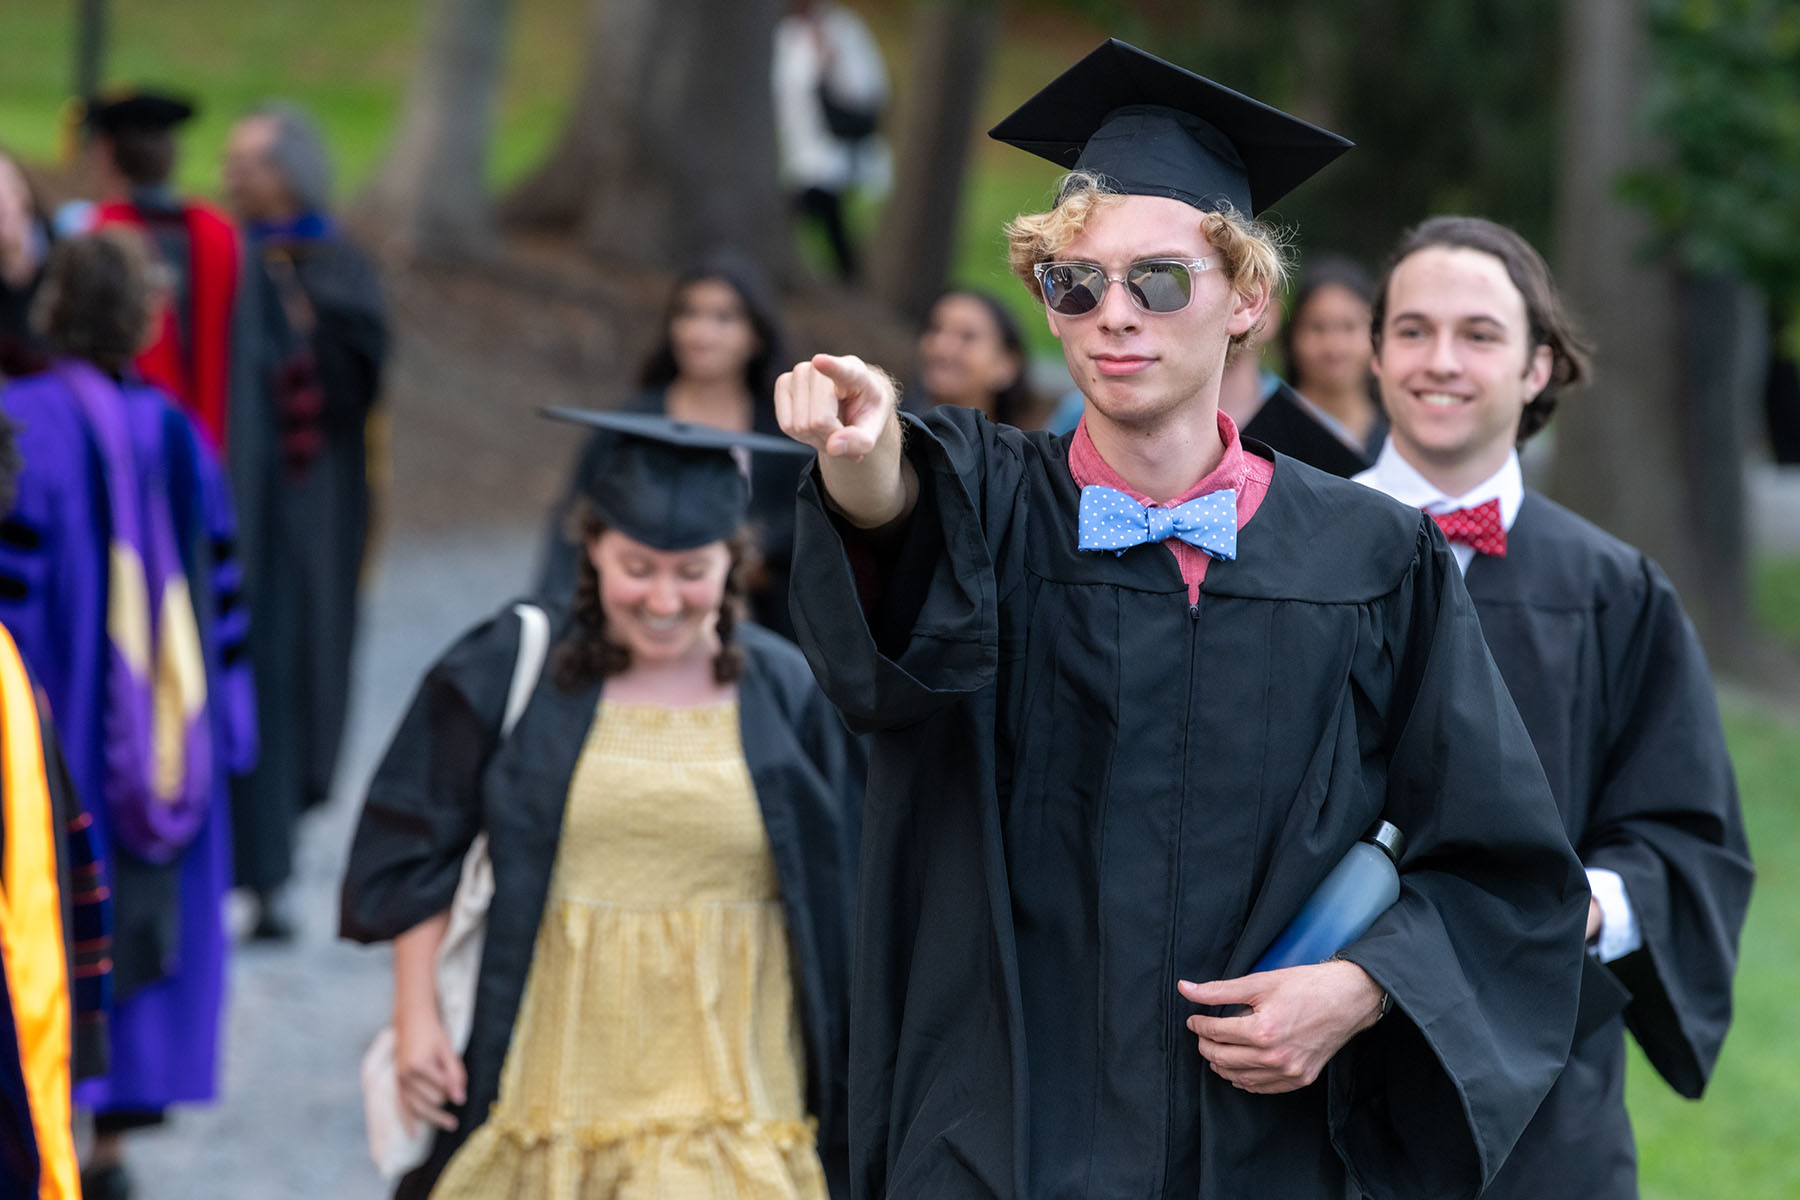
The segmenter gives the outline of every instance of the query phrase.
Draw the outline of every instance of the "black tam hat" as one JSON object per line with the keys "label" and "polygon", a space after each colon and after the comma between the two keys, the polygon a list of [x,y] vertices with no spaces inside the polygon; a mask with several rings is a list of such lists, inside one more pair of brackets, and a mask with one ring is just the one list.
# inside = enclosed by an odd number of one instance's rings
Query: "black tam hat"
{"label": "black tam hat", "polygon": [[1110,39],[1041,90],[990,131],[990,136],[1071,169],[1099,174],[1118,193],[1174,198],[1204,211],[1234,210],[1254,217],[1352,146],[1347,140],[1115,39]]}
{"label": "black tam hat", "polygon": [[750,486],[736,452],[776,453],[811,457],[813,449],[783,436],[725,431],[708,426],[675,421],[661,415],[546,407],[540,415],[601,429],[609,440],[604,467],[590,476],[586,496],[609,526],[655,549],[670,551],[690,549],[730,537],[745,521]]}
{"label": "black tam hat", "polygon": [[144,130],[153,132],[171,129],[194,116],[195,108],[190,102],[166,95],[145,91],[134,91],[97,97],[87,103],[82,123],[89,129],[101,133],[111,134],[126,130]]}

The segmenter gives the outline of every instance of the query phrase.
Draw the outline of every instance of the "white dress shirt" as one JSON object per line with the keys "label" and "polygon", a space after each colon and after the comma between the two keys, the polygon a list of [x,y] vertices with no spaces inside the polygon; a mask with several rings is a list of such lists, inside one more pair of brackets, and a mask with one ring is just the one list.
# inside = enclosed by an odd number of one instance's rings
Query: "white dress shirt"
{"label": "white dress shirt", "polygon": [[[1387,438],[1374,465],[1353,479],[1427,513],[1443,513],[1476,506],[1498,498],[1502,527],[1510,532],[1524,499],[1523,477],[1516,450],[1495,474],[1461,496],[1447,497],[1399,453],[1391,436]],[[1602,924],[1597,944],[1589,951],[1608,963],[1641,947],[1642,937],[1621,876],[1608,868],[1587,868],[1590,890],[1602,910]],[[1465,573],[1476,552],[1472,547],[1453,541],[1450,546],[1460,569]]]}

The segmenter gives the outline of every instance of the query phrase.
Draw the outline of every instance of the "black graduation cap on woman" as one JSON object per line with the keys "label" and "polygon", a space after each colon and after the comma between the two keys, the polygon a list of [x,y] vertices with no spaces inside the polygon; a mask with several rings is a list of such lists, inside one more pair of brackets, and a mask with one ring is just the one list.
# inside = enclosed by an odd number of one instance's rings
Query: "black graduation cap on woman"
{"label": "black graduation cap on woman", "polygon": [[750,432],[737,432],[674,420],[658,414],[589,410],[555,407],[542,410],[540,415],[602,430],[614,434],[606,468],[591,476],[584,495],[609,526],[654,549],[669,551],[686,550],[731,537],[746,520],[750,493],[748,480],[738,460],[737,451],[811,457],[812,449],[788,438]]}
{"label": "black graduation cap on woman", "polygon": [[1098,174],[1118,193],[1174,198],[1207,212],[1232,210],[1254,217],[1353,146],[1350,141],[1116,39],[1108,40],[1033,96],[990,131],[990,136],[1071,169]]}

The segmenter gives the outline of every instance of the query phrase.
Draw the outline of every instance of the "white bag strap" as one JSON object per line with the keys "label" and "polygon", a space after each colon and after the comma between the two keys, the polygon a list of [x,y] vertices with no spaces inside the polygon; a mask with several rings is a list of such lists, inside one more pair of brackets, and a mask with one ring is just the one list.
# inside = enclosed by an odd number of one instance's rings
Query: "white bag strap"
{"label": "white bag strap", "polygon": [[547,653],[549,641],[549,627],[547,615],[537,605],[521,602],[512,606],[521,623],[519,650],[508,693],[500,734],[502,742],[509,737],[520,719],[537,684]]}

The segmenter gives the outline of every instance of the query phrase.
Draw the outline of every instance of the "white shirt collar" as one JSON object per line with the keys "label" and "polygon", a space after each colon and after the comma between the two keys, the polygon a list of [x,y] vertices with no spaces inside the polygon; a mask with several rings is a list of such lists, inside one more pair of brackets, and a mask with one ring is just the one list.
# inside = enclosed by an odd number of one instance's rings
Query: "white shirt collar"
{"label": "white shirt collar", "polygon": [[1524,491],[1523,478],[1517,451],[1513,451],[1495,474],[1460,496],[1447,496],[1402,456],[1390,435],[1385,441],[1374,465],[1353,478],[1402,502],[1429,512],[1447,512],[1482,504],[1491,499],[1498,499],[1503,527],[1510,531],[1522,504]]}
{"label": "white shirt collar", "polygon": [[[1479,505],[1498,498],[1502,525],[1509,533],[1522,505],[1524,489],[1518,454],[1515,449],[1496,473],[1466,493],[1453,497],[1446,496],[1401,455],[1391,435],[1385,440],[1374,466],[1354,476],[1355,480],[1426,512],[1448,512]],[[1460,568],[1466,572],[1474,553],[1473,549],[1461,543],[1451,543],[1451,549]]]}

